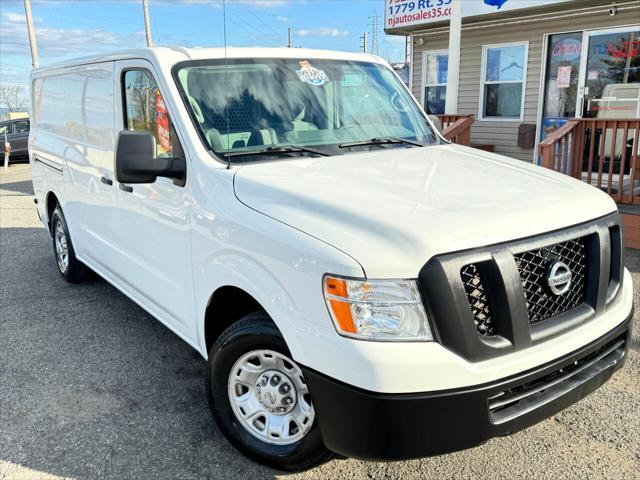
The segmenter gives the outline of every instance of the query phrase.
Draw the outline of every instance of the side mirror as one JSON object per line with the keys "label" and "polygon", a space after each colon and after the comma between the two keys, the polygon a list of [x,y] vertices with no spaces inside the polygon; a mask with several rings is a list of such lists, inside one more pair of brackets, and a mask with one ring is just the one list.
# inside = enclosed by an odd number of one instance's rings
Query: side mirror
{"label": "side mirror", "polygon": [[428,115],[429,118],[440,134],[442,134],[443,130],[442,123],[440,119],[437,115]]}
{"label": "side mirror", "polygon": [[155,158],[156,142],[154,137],[150,132],[134,131],[121,131],[118,136],[116,147],[116,156],[115,161],[116,178],[120,183],[135,184],[152,183],[156,181],[157,177],[163,177],[175,179],[183,179],[186,171],[185,160],[177,158]]}

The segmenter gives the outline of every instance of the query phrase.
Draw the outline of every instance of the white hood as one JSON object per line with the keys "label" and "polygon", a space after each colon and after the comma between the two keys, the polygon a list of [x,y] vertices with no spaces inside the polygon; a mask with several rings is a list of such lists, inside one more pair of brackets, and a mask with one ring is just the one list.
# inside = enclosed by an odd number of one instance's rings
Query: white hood
{"label": "white hood", "polygon": [[363,267],[368,277],[415,278],[421,268],[433,255],[488,245],[529,236],[581,223],[615,211],[616,206],[609,196],[588,185],[560,174],[516,160],[457,145],[443,145],[421,148],[391,149],[340,156],[276,161],[252,164],[241,167],[234,178],[237,198],[249,207],[331,244],[355,258]]}

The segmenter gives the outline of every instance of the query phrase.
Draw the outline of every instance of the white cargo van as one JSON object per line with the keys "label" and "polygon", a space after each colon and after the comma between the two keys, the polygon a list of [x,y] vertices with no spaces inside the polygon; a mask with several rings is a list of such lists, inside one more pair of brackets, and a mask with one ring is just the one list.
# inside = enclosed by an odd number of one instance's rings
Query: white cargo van
{"label": "white cargo van", "polygon": [[79,60],[33,71],[30,153],[38,212],[52,236],[57,266],[65,279],[79,283],[89,267],[167,326],[207,359],[206,384],[209,404],[220,429],[239,450],[266,465],[289,470],[309,468],[337,454],[364,459],[393,460],[440,454],[478,445],[493,437],[510,434],[547,418],[598,388],[624,363],[633,306],[630,274],[624,268],[621,224],[615,203],[605,194],[572,178],[512,159],[448,143],[442,138],[390,67],[376,56],[296,49],[229,49],[227,59],[223,49],[153,48]]}

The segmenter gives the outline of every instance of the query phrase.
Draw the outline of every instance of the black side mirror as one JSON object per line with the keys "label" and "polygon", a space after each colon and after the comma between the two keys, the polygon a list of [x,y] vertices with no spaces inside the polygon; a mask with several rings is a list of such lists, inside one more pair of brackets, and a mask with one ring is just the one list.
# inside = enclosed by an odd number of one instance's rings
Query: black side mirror
{"label": "black side mirror", "polygon": [[186,172],[185,160],[178,158],[155,158],[156,142],[154,137],[150,132],[134,131],[121,131],[118,136],[116,147],[116,178],[120,183],[135,184],[152,183],[156,181],[157,177],[165,177],[175,179],[183,179]]}

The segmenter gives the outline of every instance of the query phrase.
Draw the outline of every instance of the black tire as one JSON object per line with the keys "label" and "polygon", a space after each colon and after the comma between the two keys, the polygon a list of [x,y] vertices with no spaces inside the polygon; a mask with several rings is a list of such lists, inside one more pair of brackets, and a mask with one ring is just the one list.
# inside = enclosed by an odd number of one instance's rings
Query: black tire
{"label": "black tire", "polygon": [[210,409],[220,429],[232,445],[248,457],[271,468],[288,471],[302,471],[329,461],[334,455],[324,445],[316,420],[306,435],[295,443],[288,445],[275,445],[264,442],[251,434],[238,420],[231,406],[228,393],[228,381],[231,368],[240,357],[253,350],[264,349],[274,350],[291,358],[290,353],[282,336],[276,326],[265,312],[257,312],[248,315],[225,330],[214,344],[209,354],[206,370],[206,389]]}
{"label": "black tire", "polygon": [[[76,258],[75,252],[64,215],[59,205],[57,205],[51,217],[51,232],[53,243],[54,256],[60,273],[64,279],[71,283],[76,284],[83,282],[87,277],[88,271],[87,267]],[[65,265],[60,261],[60,257],[56,242],[57,242],[56,233],[58,228],[62,229],[66,241],[67,251],[67,261]]]}

